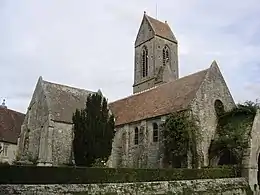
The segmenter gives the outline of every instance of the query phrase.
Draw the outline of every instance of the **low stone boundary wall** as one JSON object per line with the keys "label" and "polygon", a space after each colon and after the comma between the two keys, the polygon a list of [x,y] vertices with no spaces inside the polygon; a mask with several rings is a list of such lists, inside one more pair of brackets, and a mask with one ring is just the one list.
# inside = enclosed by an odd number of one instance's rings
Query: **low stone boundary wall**
{"label": "low stone boundary wall", "polygon": [[34,194],[41,195],[85,195],[94,194],[121,195],[148,195],[157,194],[164,195],[183,194],[187,195],[191,194],[200,195],[230,195],[234,194],[239,195],[244,195],[248,194],[249,187],[247,181],[243,178],[226,178],[224,179],[205,179],[197,180],[175,181],[148,182],[126,183],[118,183],[96,184],[62,184],[40,185],[27,185],[19,184],[13,185],[4,184],[0,185],[0,194],[15,194],[30,195]]}

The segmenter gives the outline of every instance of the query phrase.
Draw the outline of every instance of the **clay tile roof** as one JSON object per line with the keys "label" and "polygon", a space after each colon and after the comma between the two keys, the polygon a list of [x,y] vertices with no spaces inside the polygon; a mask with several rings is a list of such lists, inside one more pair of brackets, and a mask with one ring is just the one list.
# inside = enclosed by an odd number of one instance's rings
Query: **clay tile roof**
{"label": "clay tile roof", "polygon": [[156,87],[147,91],[113,102],[109,104],[109,108],[110,108],[115,117],[115,122],[117,126],[137,121],[148,118],[165,115],[173,112],[187,109],[190,103],[194,98],[198,89],[203,81],[208,69],[195,73],[179,79]]}
{"label": "clay tile roof", "polygon": [[176,38],[171,30],[171,29],[167,23],[162,22],[147,15],[146,16],[146,17],[151,25],[155,33],[155,35],[157,35],[172,41],[177,42]]}
{"label": "clay tile roof", "polygon": [[11,143],[16,144],[17,142],[18,137],[20,133],[22,124],[24,120],[25,116],[25,114],[18,112],[5,108],[0,108],[0,141],[8,142]]}
{"label": "clay tile roof", "polygon": [[72,123],[72,118],[73,114],[76,110],[77,109],[81,109],[85,107],[87,96],[93,92],[85,90],[58,84],[49,82],[47,81],[43,81],[43,86],[45,95],[46,95],[51,115],[53,120],[58,121],[70,123]]}

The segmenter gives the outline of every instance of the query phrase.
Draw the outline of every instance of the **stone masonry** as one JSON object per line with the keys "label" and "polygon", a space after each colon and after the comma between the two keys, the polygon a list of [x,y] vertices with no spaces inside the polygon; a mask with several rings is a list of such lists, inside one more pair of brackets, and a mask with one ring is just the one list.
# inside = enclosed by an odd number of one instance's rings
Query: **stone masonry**
{"label": "stone masonry", "polygon": [[127,183],[119,183],[97,184],[70,184],[40,185],[24,185],[20,184],[16,185],[0,185],[0,191],[5,194],[11,194],[28,195],[35,194],[44,195],[46,194],[51,195],[55,195],[57,194],[62,195],[85,194],[97,194],[101,195],[105,194],[122,195],[154,195],[171,194],[176,195],[180,194],[209,195],[247,195],[248,189],[248,184],[244,178],[226,178],[224,179],[210,179],[198,180],[176,181],[149,182]]}
{"label": "stone masonry", "polygon": [[18,158],[23,161],[45,166],[56,165],[71,164],[73,159],[72,149],[73,131],[72,116],[76,109],[81,109],[85,107],[87,96],[93,92],[57,84],[45,81],[40,77],[37,84],[24,121],[18,143]]}
{"label": "stone masonry", "polygon": [[[214,105],[216,100],[221,101],[226,111],[233,108],[235,104],[215,60],[211,66],[207,69],[185,77],[164,84],[141,93],[117,101],[110,104],[110,108],[116,117],[116,134],[111,157],[111,162],[113,167],[122,166],[130,167],[134,166],[141,167],[163,167],[162,160],[163,157],[162,152],[163,146],[160,125],[164,122],[167,115],[175,111],[180,111],[190,109],[194,115],[198,117],[200,132],[198,132],[197,148],[201,163],[200,166],[208,166],[208,152],[211,141],[214,137],[217,124],[217,117]],[[153,124],[157,124],[159,131],[159,137],[157,142],[153,141],[154,131]],[[138,144],[135,144],[135,129],[138,129]],[[142,154],[146,160],[146,162],[139,158]],[[122,140],[122,134],[127,136]],[[140,102],[145,102],[145,104],[140,104]],[[141,139],[141,134],[145,136]]]}
{"label": "stone masonry", "polygon": [[[135,59],[134,78],[133,93],[141,92],[147,89],[151,88],[155,86],[169,81],[179,79],[178,66],[178,44],[176,39],[170,28],[167,23],[163,23],[148,16],[145,13],[135,42]],[[142,56],[144,48],[147,48],[148,54],[147,58],[148,62],[148,75],[144,77],[142,75],[142,71],[143,56]],[[169,50],[169,55],[168,59],[163,59],[163,50],[166,46]],[[163,60],[166,60],[164,65]]]}

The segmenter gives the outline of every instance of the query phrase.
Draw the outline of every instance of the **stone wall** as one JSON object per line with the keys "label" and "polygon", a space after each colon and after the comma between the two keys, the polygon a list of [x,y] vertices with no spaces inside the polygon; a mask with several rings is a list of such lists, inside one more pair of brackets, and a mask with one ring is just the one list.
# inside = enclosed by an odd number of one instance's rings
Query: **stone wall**
{"label": "stone wall", "polygon": [[[110,166],[113,167],[122,167],[157,168],[162,166],[161,161],[162,163],[162,138],[160,126],[163,122],[164,117],[159,117],[157,118],[149,119],[134,123],[125,125],[120,127],[116,129],[116,134],[114,138],[113,143],[111,159]],[[153,142],[153,123],[157,123],[159,132],[158,142]],[[138,144],[134,144],[135,128],[137,127],[139,131],[138,140]]]}
{"label": "stone wall", "polygon": [[[154,75],[154,59],[153,54],[155,50],[154,45],[154,38],[135,48],[135,62],[134,77],[134,81],[133,92],[136,93],[150,88],[154,86],[154,79],[153,81]],[[148,51],[148,74],[146,77],[142,77],[142,52],[144,47],[146,47]]]}
{"label": "stone wall", "polygon": [[144,17],[140,26],[135,42],[135,47],[137,47],[142,44],[148,40],[152,39],[154,37],[154,33],[153,30],[149,24],[148,20]]}
{"label": "stone wall", "polygon": [[247,195],[248,185],[244,178],[226,178],[224,179],[212,179],[198,180],[176,181],[150,182],[130,183],[96,184],[70,184],[38,185],[24,185],[20,184],[16,185],[0,185],[0,189],[1,193],[6,194],[24,194],[28,195],[33,194],[64,195],[70,195],[79,194],[84,195],[91,194],[95,195],[96,194],[125,195],[129,194],[134,195],[147,195],[156,194],[161,195],[180,194],[215,195]]}
{"label": "stone wall", "polygon": [[220,100],[223,104],[225,112],[226,111],[230,110],[236,106],[223,77],[216,63],[213,62],[204,80],[196,94],[196,97],[191,105],[192,110],[194,115],[198,117],[200,130],[197,141],[197,149],[200,156],[200,162],[203,164],[200,166],[207,166],[209,162],[208,161],[208,152],[211,142],[214,137],[216,133],[217,122],[217,117],[214,105],[216,100]]}
{"label": "stone wall", "polygon": [[[178,61],[178,44],[167,40],[156,36],[154,39],[154,45],[155,51],[153,56],[154,58],[154,63],[155,67],[154,72],[157,73],[158,73],[160,67],[163,67],[163,50],[165,46],[168,46],[169,50],[169,66],[170,70],[169,72],[168,67],[164,67],[163,76],[162,78],[164,82],[169,82],[167,81],[175,80],[179,78]],[[171,74],[170,72],[171,70]]]}
{"label": "stone wall", "polygon": [[42,79],[40,78],[37,83],[36,88],[26,114],[25,119],[22,126],[20,136],[18,140],[18,153],[21,158],[22,161],[37,161],[42,159],[39,159],[39,153],[41,153],[40,148],[40,143],[41,137],[44,137],[44,132],[48,131],[49,123],[49,117],[48,112],[49,114],[47,103],[46,96],[44,93],[42,82]]}
{"label": "stone wall", "polygon": [[[135,93],[143,91],[153,87],[163,82],[167,82],[174,79],[175,80],[179,78],[178,67],[178,44],[163,38],[154,35],[152,28],[150,26],[148,21],[144,18],[140,27],[137,37],[135,45],[135,62],[134,77],[134,81],[133,92]],[[142,51],[145,46],[148,50],[148,76],[143,78],[142,75]],[[163,48],[168,45],[169,51],[169,66],[163,66]],[[155,79],[160,71],[161,69],[161,77],[156,81]]]}
{"label": "stone wall", "polygon": [[243,158],[243,162],[242,160],[243,167],[242,176],[246,177],[248,179],[251,189],[255,189],[254,188],[256,184],[257,187],[259,191],[259,186],[257,186],[257,185],[259,182],[257,178],[258,176],[259,165],[258,163],[260,156],[259,158],[260,148],[260,110],[258,110],[254,119],[253,125],[252,126],[251,133],[249,141],[249,146],[245,152]]}
{"label": "stone wall", "polygon": [[68,164],[72,162],[72,145],[73,135],[72,124],[63,123],[59,122],[55,122],[54,127],[53,134],[53,138],[52,145],[53,143],[52,150],[52,155],[53,165],[57,165]]}

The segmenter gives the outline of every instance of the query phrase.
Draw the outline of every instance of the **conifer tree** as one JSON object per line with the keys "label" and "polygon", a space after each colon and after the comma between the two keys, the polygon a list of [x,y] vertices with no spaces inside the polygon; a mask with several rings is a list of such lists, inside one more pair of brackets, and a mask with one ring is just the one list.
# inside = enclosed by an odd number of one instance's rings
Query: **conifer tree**
{"label": "conifer tree", "polygon": [[108,109],[107,100],[102,96],[101,92],[92,94],[87,97],[86,105],[85,109],[81,110],[77,110],[73,115],[74,131],[74,137],[73,144],[74,156],[76,165],[83,166],[90,166],[98,159],[102,160],[106,162],[111,152],[112,146],[112,142],[114,135],[114,117],[110,114]]}

